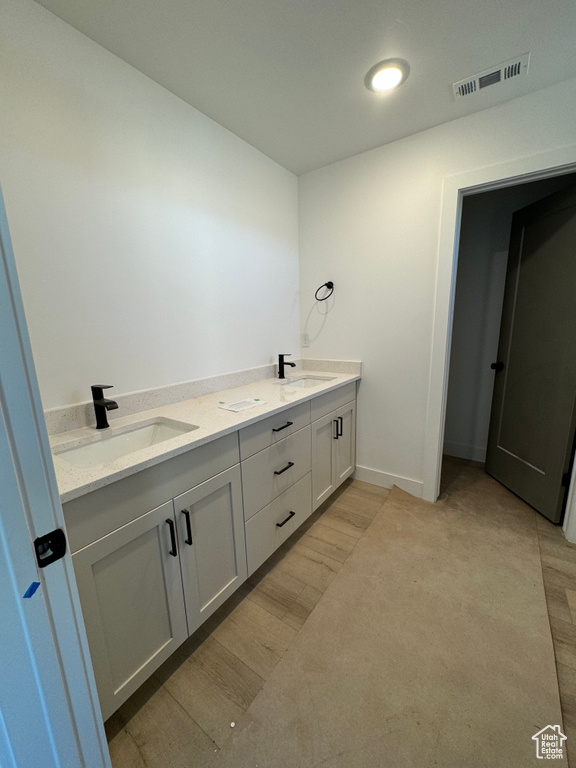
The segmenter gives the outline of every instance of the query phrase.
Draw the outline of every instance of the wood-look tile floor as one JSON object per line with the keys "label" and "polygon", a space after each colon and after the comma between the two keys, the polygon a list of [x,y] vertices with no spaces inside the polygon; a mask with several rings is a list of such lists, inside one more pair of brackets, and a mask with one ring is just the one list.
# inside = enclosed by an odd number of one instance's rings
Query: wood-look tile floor
{"label": "wood-look tile floor", "polygon": [[568,738],[566,743],[567,747],[569,766],[576,767],[576,545],[570,543],[564,538],[561,527],[553,524],[538,514],[537,523],[543,576],[548,612],[555,652],[561,703],[564,722],[564,733]]}
{"label": "wood-look tile floor", "polygon": [[105,724],[113,768],[197,768],[208,764],[230,735],[232,724],[239,721],[370,524],[389,494],[388,490],[354,480],[347,480],[325,505],[320,507],[278,551],[192,636],[171,657]]}
{"label": "wood-look tile floor", "polygon": [[[230,736],[232,724],[239,721],[388,496],[388,490],[354,480],[349,480],[183,645],[105,724],[113,768],[200,768],[209,764],[213,756]],[[547,605],[556,656],[559,686],[570,765],[576,767],[576,546],[567,542],[559,528],[537,514],[537,525]]]}
{"label": "wood-look tile floor", "polygon": [[[565,539],[561,526],[554,524],[538,513],[535,515],[547,608],[555,654],[559,689],[566,741],[568,761],[570,768],[576,768],[576,544],[571,544]],[[484,465],[476,462],[444,457],[443,480],[450,475],[457,475],[463,467],[476,473],[478,478],[485,476]]]}

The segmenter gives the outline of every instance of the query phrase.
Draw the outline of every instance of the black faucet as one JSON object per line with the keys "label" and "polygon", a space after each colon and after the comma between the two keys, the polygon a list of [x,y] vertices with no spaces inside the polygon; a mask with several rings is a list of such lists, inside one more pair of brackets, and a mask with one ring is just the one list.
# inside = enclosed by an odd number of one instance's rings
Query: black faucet
{"label": "black faucet", "polygon": [[292,362],[288,362],[283,359],[287,356],[292,356],[288,353],[283,354],[279,354],[278,359],[279,357],[278,368],[278,379],[282,379],[286,378],[284,370],[285,366],[296,367],[296,364]]}
{"label": "black faucet", "polygon": [[112,388],[113,385],[92,385],[91,388],[96,419],[96,429],[104,429],[109,427],[107,416],[107,411],[117,409],[118,405],[116,401],[104,398],[103,393],[104,389]]}

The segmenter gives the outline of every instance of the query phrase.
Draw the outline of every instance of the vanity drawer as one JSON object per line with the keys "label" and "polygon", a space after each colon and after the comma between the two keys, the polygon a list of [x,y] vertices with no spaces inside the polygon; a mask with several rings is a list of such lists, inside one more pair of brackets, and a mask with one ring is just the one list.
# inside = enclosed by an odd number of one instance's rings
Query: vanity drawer
{"label": "vanity drawer", "polygon": [[311,420],[312,422],[339,408],[349,402],[355,399],[356,395],[356,380],[348,384],[319,396],[311,401]]}
{"label": "vanity drawer", "polygon": [[305,475],[311,471],[311,428],[308,426],[304,428],[242,462],[242,474],[244,505],[244,516],[246,521]]}
{"label": "vanity drawer", "polygon": [[304,477],[259,512],[248,520],[245,527],[248,570],[248,576],[252,575],[295,530],[308,518],[312,511],[311,496],[311,472]]}
{"label": "vanity drawer", "polygon": [[306,402],[298,405],[239,430],[240,442],[240,456],[243,460],[298,431],[310,423],[310,403]]}

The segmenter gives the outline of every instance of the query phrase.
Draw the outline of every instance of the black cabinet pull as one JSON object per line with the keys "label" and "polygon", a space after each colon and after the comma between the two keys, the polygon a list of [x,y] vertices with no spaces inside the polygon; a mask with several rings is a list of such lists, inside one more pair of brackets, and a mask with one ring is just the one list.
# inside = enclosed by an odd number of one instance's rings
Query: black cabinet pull
{"label": "black cabinet pull", "polygon": [[294,466],[294,462],[288,462],[287,466],[282,469],[283,470],[278,471],[274,471],[275,476],[276,475],[280,475],[289,469],[293,466]]}
{"label": "black cabinet pull", "polygon": [[283,522],[279,523],[276,524],[276,527],[283,527],[291,518],[295,516],[296,513],[294,511],[290,511],[289,515],[288,516]]}
{"label": "black cabinet pull", "polygon": [[185,517],[186,524],[187,536],[185,540],[185,543],[192,546],[193,542],[191,529],[190,514],[188,509],[184,509],[180,511]]}
{"label": "black cabinet pull", "polygon": [[504,368],[504,363],[500,361],[498,362],[492,363],[490,367],[495,371],[498,372],[502,371]]}
{"label": "black cabinet pull", "polygon": [[169,518],[165,521],[168,525],[170,529],[170,533],[172,548],[169,552],[170,555],[177,557],[177,549],[175,533],[175,529],[173,520]]}
{"label": "black cabinet pull", "polygon": [[287,428],[288,427],[293,425],[293,422],[288,421],[286,424],[281,427],[272,429],[273,432],[278,432],[283,430]]}
{"label": "black cabinet pull", "polygon": [[333,435],[333,439],[338,439],[339,437],[338,419],[334,419],[333,422],[336,426],[336,433],[337,434]]}
{"label": "black cabinet pull", "polygon": [[342,437],[343,435],[343,417],[338,417],[339,424],[339,428],[338,437]]}

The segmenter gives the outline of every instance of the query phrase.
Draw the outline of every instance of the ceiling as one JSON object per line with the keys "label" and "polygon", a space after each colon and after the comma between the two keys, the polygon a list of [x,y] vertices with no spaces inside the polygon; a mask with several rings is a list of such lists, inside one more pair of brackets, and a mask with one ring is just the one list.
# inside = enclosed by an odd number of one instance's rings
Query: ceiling
{"label": "ceiling", "polygon": [[[576,3],[572,0],[36,0],[41,5],[294,173],[300,174],[558,82],[576,75]],[[452,94],[452,83],[530,51],[531,57],[529,76],[492,86],[471,97],[456,100]],[[392,57],[407,59],[412,74],[399,90],[385,94],[371,93],[363,84],[366,73],[377,61]]]}

